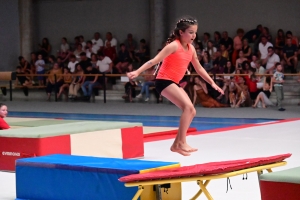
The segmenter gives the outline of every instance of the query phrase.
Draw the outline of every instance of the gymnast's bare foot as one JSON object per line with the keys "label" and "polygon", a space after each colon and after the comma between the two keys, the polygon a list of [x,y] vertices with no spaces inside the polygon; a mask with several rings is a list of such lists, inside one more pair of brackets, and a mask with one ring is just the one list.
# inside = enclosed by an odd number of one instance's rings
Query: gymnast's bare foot
{"label": "gymnast's bare foot", "polygon": [[179,147],[171,146],[170,150],[173,152],[174,152],[178,153],[184,156],[190,156],[191,154],[189,152],[185,151]]}

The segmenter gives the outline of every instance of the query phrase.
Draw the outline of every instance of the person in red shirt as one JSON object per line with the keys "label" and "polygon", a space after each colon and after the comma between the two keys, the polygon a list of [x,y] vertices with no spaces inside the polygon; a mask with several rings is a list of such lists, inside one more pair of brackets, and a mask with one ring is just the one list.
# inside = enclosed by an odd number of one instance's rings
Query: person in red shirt
{"label": "person in red shirt", "polygon": [[253,105],[256,99],[258,94],[257,83],[258,82],[256,77],[254,73],[250,70],[249,76],[247,76],[245,77],[247,86],[248,86],[249,91],[251,100],[252,100]]}
{"label": "person in red shirt", "polygon": [[137,70],[127,73],[128,79],[135,79],[142,72],[163,61],[161,66],[158,68],[155,83],[155,87],[158,93],[165,97],[182,110],[178,132],[175,140],[170,149],[171,151],[176,152],[182,155],[187,156],[191,155],[191,153],[197,151],[197,149],[191,147],[187,144],[186,137],[187,130],[196,114],[196,111],[189,97],[179,84],[186,72],[190,61],[198,74],[216,90],[223,94],[223,91],[214,82],[199,62],[195,48],[192,44],[196,37],[198,25],[197,20],[189,17],[180,19],[176,24],[175,28],[168,39],[167,44],[154,58],[145,63]]}
{"label": "person in red shirt", "polygon": [[10,127],[5,121],[4,119],[7,115],[8,111],[7,113],[7,106],[4,104],[0,103],[0,130],[9,129]]}

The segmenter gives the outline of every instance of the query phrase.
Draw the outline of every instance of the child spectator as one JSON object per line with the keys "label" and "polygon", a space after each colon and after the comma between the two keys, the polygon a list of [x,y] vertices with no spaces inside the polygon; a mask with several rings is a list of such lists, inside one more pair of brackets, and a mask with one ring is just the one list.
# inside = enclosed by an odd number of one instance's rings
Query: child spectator
{"label": "child spectator", "polygon": [[252,60],[250,64],[252,68],[256,68],[256,64],[255,64],[258,59],[258,56],[255,54],[252,55]]}
{"label": "child spectator", "polygon": [[118,53],[118,62],[115,67],[118,71],[119,74],[121,74],[125,72],[126,70],[127,72],[127,68],[129,64],[130,56],[129,52],[126,48],[125,44],[121,43],[123,44],[120,44],[120,49]]}
{"label": "child spectator", "polygon": [[10,129],[10,126],[6,123],[4,119],[7,115],[8,114],[7,107],[5,104],[1,103],[0,104],[0,130]]}
{"label": "child spectator", "polygon": [[53,89],[57,90],[55,91],[57,94],[60,87],[63,83],[63,77],[61,76],[62,72],[61,68],[59,67],[58,63],[55,63],[53,67],[53,69],[51,69],[47,80],[47,85],[46,89],[47,97],[47,101],[50,101],[51,94]]}
{"label": "child spectator", "polygon": [[[31,86],[32,84],[30,77],[26,76],[24,76],[25,74],[26,73],[22,72],[22,69],[19,65],[16,70],[17,79],[19,82],[21,86],[23,86],[22,88],[25,96],[28,96],[28,86]],[[24,75],[22,76],[17,76],[19,75]]]}
{"label": "child spectator", "polygon": [[73,78],[72,82],[69,87],[69,99],[76,99],[77,97],[78,90],[82,87],[81,86],[84,76],[83,77],[84,73],[84,72],[82,68],[78,62],[75,66],[76,70],[75,72],[76,76],[74,77]]}
{"label": "child spectator", "polygon": [[79,61],[76,61],[76,59],[75,55],[71,55],[70,58],[70,62],[68,64],[68,68],[72,74],[73,73],[75,72],[75,66],[78,62]]}
{"label": "child spectator", "polygon": [[[59,99],[61,95],[64,91],[68,90],[70,85],[72,82],[72,74],[70,73],[70,69],[68,68],[64,68],[63,71],[63,84],[60,86],[59,91],[57,95],[57,99]],[[68,96],[67,93],[65,93],[66,99],[66,101]]]}
{"label": "child spectator", "polygon": [[271,84],[272,86],[271,82],[270,84],[271,80],[269,76],[268,78],[268,81],[265,79],[263,87],[263,91],[260,92],[257,97],[255,103],[252,107],[255,108],[261,106],[259,105],[260,103],[263,108],[266,108],[266,106],[273,106],[273,104],[270,100],[270,98],[269,100],[272,90]]}
{"label": "child spectator", "polygon": [[249,90],[250,98],[252,101],[252,105],[253,105],[256,99],[258,94],[257,83],[257,79],[255,75],[252,71],[248,71],[250,72],[248,76],[245,77],[247,86],[248,86]]}
{"label": "child spectator", "polygon": [[284,79],[283,81],[284,75],[282,72],[282,65],[280,63],[276,63],[275,68],[276,66],[276,71],[273,75],[272,83],[274,83],[274,88],[276,95],[278,110],[281,111],[285,111],[285,110],[282,106],[282,101],[284,98],[283,87]]}
{"label": "child spectator", "polygon": [[[256,67],[255,70],[255,74],[260,75],[266,74],[265,73],[265,69],[262,65],[261,67],[261,62],[260,60],[256,60],[255,63]],[[263,87],[265,80],[265,76],[260,76],[258,77],[257,88],[259,89],[263,88]]]}
{"label": "child spectator", "polygon": [[[35,63],[36,69],[37,74],[41,75],[45,74],[45,68],[44,70],[45,65],[45,61],[43,59],[42,54],[40,54],[38,55],[38,59]],[[43,76],[38,76],[39,85],[41,86],[45,85],[44,84],[45,77]]]}
{"label": "child spectator", "polygon": [[87,68],[85,74],[88,75],[83,78],[83,83],[81,87],[84,96],[84,100],[89,100],[91,96],[93,91],[93,87],[99,85],[98,78],[99,71],[95,68],[93,68],[90,64]]}

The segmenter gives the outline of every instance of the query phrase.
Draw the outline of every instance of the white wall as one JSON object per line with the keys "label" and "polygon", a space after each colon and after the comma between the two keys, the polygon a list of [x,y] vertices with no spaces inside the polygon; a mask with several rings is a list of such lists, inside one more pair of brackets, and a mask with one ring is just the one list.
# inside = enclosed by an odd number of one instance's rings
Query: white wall
{"label": "white wall", "polygon": [[19,25],[18,4],[18,0],[0,0],[0,42],[1,46],[0,55],[0,71],[10,71],[16,68],[16,67],[18,63],[18,58],[20,51],[20,42]]}
{"label": "white wall", "polygon": [[119,44],[125,40],[128,33],[132,33],[137,42],[144,37],[147,41],[150,37],[149,33],[150,15],[148,0],[126,0],[122,1],[118,0],[86,0],[80,1],[62,0],[48,1],[43,0],[37,2],[35,6],[37,14],[37,25],[36,29],[38,42],[40,42],[43,37],[48,37],[53,47],[53,54],[59,47],[61,38],[65,36],[68,40],[73,42],[74,37],[78,35],[83,35],[86,41],[92,39],[94,32],[100,32],[102,40],[103,38],[104,40],[106,32],[110,31],[117,39]]}
{"label": "white wall", "polygon": [[175,20],[183,15],[190,15],[194,16],[198,19],[199,23],[198,33],[202,36],[205,31],[213,34],[214,31],[222,31],[227,30],[230,36],[235,36],[236,29],[242,27],[246,32],[247,31],[256,27],[256,25],[261,24],[268,27],[274,38],[279,28],[282,28],[284,31],[291,30],[294,35],[300,36],[300,0],[289,0],[285,1],[279,0],[253,0],[251,1],[245,0],[185,0],[168,0],[169,6],[169,22],[173,25],[169,27],[172,28]]}

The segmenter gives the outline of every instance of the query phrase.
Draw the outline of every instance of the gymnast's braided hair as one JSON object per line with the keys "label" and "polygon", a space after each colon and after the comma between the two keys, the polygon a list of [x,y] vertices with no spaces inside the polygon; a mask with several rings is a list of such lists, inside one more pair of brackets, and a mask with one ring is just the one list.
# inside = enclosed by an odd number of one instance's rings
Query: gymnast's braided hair
{"label": "gymnast's braided hair", "polygon": [[180,37],[180,32],[179,32],[180,30],[184,32],[187,29],[192,25],[197,25],[197,20],[195,18],[189,17],[184,17],[186,18],[181,18],[176,24],[175,28],[168,38],[166,43],[168,44],[172,42],[176,39]]}

